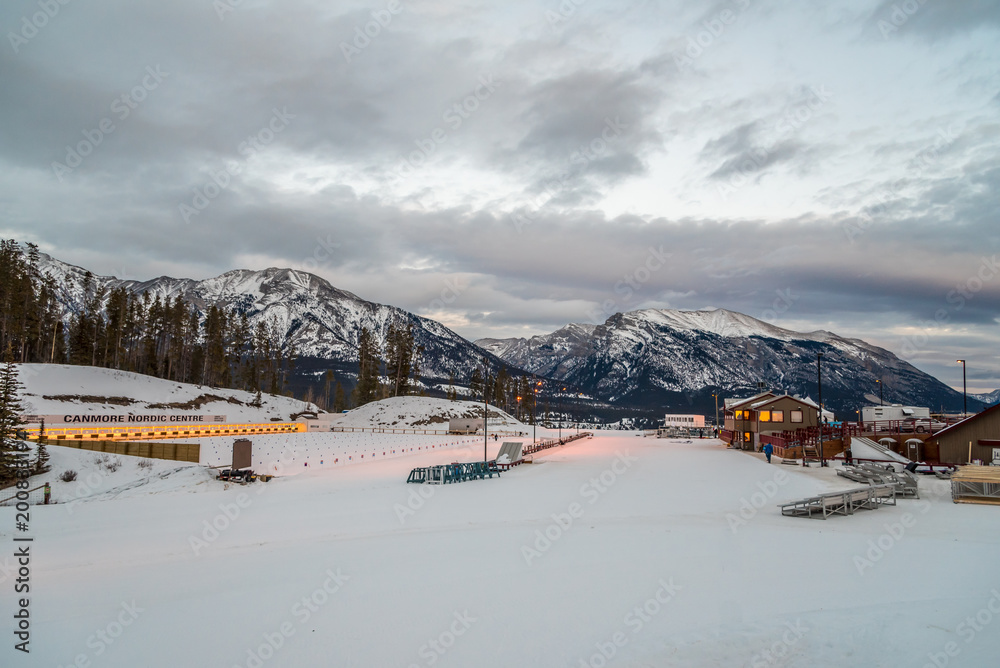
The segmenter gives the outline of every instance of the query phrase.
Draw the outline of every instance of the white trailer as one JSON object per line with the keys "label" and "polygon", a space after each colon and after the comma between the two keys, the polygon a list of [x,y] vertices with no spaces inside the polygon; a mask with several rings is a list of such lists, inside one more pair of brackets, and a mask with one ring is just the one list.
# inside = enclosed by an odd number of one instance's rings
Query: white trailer
{"label": "white trailer", "polygon": [[922,419],[929,419],[930,415],[929,408],[925,407],[906,406],[895,404],[894,405],[878,406],[867,406],[862,408],[862,417],[863,421],[868,422],[894,420],[905,420],[913,418]]}

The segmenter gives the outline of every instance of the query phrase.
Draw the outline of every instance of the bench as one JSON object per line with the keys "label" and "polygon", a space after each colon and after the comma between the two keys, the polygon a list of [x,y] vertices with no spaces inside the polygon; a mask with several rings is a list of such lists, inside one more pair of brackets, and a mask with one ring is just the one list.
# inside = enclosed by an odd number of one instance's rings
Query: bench
{"label": "bench", "polygon": [[896,488],[894,484],[876,484],[869,486],[825,494],[779,505],[783,516],[793,516],[825,519],[833,514],[852,515],[857,510],[864,509],[873,510],[882,505],[896,505]]}

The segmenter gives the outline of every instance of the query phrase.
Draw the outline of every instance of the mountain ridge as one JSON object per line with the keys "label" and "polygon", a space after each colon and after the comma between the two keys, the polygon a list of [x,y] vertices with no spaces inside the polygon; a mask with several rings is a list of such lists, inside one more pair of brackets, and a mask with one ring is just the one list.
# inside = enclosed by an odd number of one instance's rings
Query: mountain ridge
{"label": "mountain ridge", "polygon": [[[415,344],[425,347],[421,367],[424,379],[446,380],[452,374],[463,381],[483,356],[483,350],[436,321],[413,314],[397,307],[375,303],[334,286],[322,277],[292,269],[272,267],[260,270],[236,269],[202,280],[164,276],[142,281],[92,274],[94,286],[109,290],[120,287],[136,294],[147,293],[162,300],[182,297],[203,312],[213,305],[246,313],[253,326],[261,319],[274,323],[281,334],[284,346],[293,345],[298,354],[307,359],[306,369],[322,367],[324,362],[330,362],[343,373],[356,366],[358,337],[362,327],[369,327],[379,345],[384,345],[389,325],[413,325]],[[54,276],[61,286],[60,300],[68,313],[79,310],[85,298],[82,285],[87,270],[40,253],[39,270]],[[509,366],[494,357],[493,364]]]}
{"label": "mountain ridge", "polygon": [[822,353],[824,403],[850,416],[863,405],[864,394],[873,392],[881,380],[887,400],[926,405],[935,409],[961,409],[961,394],[888,351],[860,339],[843,337],[830,331],[795,332],[734,311],[723,309],[688,311],[672,309],[645,309],[612,315],[603,325],[573,323],[548,334],[527,338],[477,339],[478,346],[521,368],[584,388],[596,397],[612,402],[631,401],[639,405],[661,402],[669,406],[707,406],[714,393],[750,392],[762,386],[797,394],[817,394],[817,353]]}

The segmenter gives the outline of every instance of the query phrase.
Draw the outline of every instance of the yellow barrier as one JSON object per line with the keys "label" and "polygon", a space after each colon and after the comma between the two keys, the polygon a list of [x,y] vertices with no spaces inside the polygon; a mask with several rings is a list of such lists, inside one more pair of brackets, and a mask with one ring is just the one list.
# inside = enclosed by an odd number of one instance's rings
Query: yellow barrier
{"label": "yellow barrier", "polygon": [[[211,437],[241,435],[307,432],[306,423],[295,422],[290,423],[235,424],[215,425],[152,425],[125,427],[65,427],[45,428],[45,439],[59,445],[64,441],[85,441],[89,439],[106,441],[191,438],[196,437],[204,438]],[[39,431],[38,427],[27,429],[29,439],[37,441]]]}

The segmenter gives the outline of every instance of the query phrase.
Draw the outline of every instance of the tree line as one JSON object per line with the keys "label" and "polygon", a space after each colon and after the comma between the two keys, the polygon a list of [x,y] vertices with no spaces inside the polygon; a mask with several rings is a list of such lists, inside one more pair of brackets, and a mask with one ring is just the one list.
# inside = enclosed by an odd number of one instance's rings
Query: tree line
{"label": "tree line", "polygon": [[470,398],[485,399],[488,403],[502,409],[520,421],[534,423],[538,415],[537,399],[542,392],[542,385],[538,379],[525,375],[517,376],[509,373],[505,367],[501,366],[494,372],[492,377],[484,378],[483,368],[477,367],[473,370],[469,379]]}
{"label": "tree line", "polygon": [[413,324],[409,322],[404,325],[390,322],[385,338],[384,348],[380,347],[372,331],[364,326],[359,333],[358,352],[358,379],[351,396],[352,406],[359,406],[383,398],[415,394],[419,386],[420,372],[420,357],[425,347],[416,344]]}

